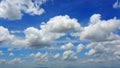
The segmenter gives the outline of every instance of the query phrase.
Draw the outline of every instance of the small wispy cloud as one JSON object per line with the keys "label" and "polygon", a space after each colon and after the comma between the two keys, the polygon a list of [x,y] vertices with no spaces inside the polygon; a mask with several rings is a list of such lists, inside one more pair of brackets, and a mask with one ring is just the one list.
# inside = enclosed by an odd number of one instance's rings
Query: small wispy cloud
{"label": "small wispy cloud", "polygon": [[120,4],[119,0],[118,0],[113,4],[113,8],[120,8]]}

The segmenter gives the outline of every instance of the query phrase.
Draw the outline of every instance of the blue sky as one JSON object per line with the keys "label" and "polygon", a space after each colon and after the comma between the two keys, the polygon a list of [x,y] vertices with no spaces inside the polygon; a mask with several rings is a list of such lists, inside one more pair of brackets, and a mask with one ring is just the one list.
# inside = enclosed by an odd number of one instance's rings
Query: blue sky
{"label": "blue sky", "polygon": [[50,68],[84,68],[82,67],[89,68],[119,68],[120,61],[120,6],[120,1],[118,0],[64,0],[11,0],[1,0],[0,3],[0,67],[5,68],[16,68],[14,67],[23,68],[27,68],[25,67],[34,68],[43,68],[41,67]]}

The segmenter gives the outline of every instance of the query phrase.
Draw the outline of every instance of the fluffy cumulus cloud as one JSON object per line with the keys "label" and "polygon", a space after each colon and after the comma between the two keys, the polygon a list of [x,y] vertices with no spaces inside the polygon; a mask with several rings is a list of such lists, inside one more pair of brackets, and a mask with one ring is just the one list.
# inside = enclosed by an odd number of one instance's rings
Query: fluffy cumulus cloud
{"label": "fluffy cumulus cloud", "polygon": [[83,44],[79,44],[77,47],[77,53],[81,52],[83,50],[84,46]]}
{"label": "fluffy cumulus cloud", "polygon": [[4,43],[5,42],[13,39],[13,35],[10,34],[8,29],[3,27],[4,26],[0,26],[0,43]]}
{"label": "fluffy cumulus cloud", "polygon": [[13,1],[9,0],[1,0],[0,3],[0,17],[6,19],[12,20],[21,19],[23,15],[22,11],[23,12],[31,15],[39,15],[43,14],[44,10],[44,9],[40,7],[40,6],[46,2],[46,0],[33,0],[35,1],[31,0],[11,0]]}
{"label": "fluffy cumulus cloud", "polygon": [[89,50],[89,52],[86,52],[85,55],[91,56],[92,55],[96,53],[97,52],[93,49]]}
{"label": "fluffy cumulus cloud", "polygon": [[120,8],[120,4],[119,0],[118,0],[113,4],[113,8],[116,8],[114,9],[119,8]]}
{"label": "fluffy cumulus cloud", "polygon": [[62,59],[65,60],[70,60],[71,61],[72,60],[76,60],[78,58],[75,54],[75,52],[71,50],[66,50],[68,51],[64,51]]}
{"label": "fluffy cumulus cloud", "polygon": [[24,40],[19,40],[15,35],[10,33],[10,31],[6,28],[2,26],[0,26],[0,44],[1,44],[5,43],[6,45],[6,43],[9,44],[15,45],[19,44],[23,44],[23,45],[28,43]]}
{"label": "fluffy cumulus cloud", "polygon": [[120,20],[115,18],[114,19],[104,20],[99,19],[101,18],[101,15],[99,14],[95,14],[91,16],[90,20],[90,24],[88,26],[84,27],[84,28],[80,34],[80,39],[82,40],[97,41],[97,42],[101,41],[112,40],[116,38],[109,38],[113,35],[116,35],[114,34],[118,29],[119,31],[120,25]]}
{"label": "fluffy cumulus cloud", "polygon": [[66,44],[61,46],[60,48],[63,50],[67,50],[71,49],[74,45],[70,42]]}
{"label": "fluffy cumulus cloud", "polygon": [[48,53],[47,52],[43,54],[39,52],[33,55],[33,61],[34,63],[47,62],[48,60]]}
{"label": "fluffy cumulus cloud", "polygon": [[43,55],[39,52],[35,54],[33,53],[30,54],[30,58],[31,57],[39,58]]}
{"label": "fluffy cumulus cloud", "polygon": [[52,57],[56,59],[60,57],[60,54],[58,53],[54,55],[54,56]]}
{"label": "fluffy cumulus cloud", "polygon": [[[120,42],[119,44],[120,40],[113,40],[115,41],[111,41],[97,42],[93,42],[89,44],[88,44],[86,48],[90,48],[91,50],[90,51],[86,53],[86,55],[90,55],[100,57],[109,57],[111,54],[114,58],[118,59],[120,50],[119,51],[120,46]],[[90,53],[92,54],[89,54]]]}
{"label": "fluffy cumulus cloud", "polygon": [[37,54],[31,53],[29,56],[34,59],[32,60],[35,62],[44,62],[48,61],[48,53],[47,52],[43,54],[40,52],[35,53]]}
{"label": "fluffy cumulus cloud", "polygon": [[48,31],[53,32],[60,32],[58,33],[64,32],[68,32],[74,30],[80,30],[81,28],[80,24],[78,23],[77,19],[73,18],[71,18],[67,15],[63,16],[59,15],[61,16],[56,16],[50,19],[44,26],[44,29],[45,27]]}
{"label": "fluffy cumulus cloud", "polygon": [[65,34],[54,33],[48,32],[48,31],[43,29],[41,30],[38,29],[33,27],[30,27],[26,29],[25,32],[25,37],[26,37],[25,41],[29,43],[27,44],[30,45],[32,47],[39,47],[50,46],[52,41],[64,35]]}

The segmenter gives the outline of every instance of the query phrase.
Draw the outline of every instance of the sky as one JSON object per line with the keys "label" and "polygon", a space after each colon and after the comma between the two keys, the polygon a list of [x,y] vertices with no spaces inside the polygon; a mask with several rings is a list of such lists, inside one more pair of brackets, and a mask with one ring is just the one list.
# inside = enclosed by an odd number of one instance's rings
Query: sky
{"label": "sky", "polygon": [[120,0],[0,0],[0,68],[27,68],[25,67],[32,68],[119,68],[120,62]]}

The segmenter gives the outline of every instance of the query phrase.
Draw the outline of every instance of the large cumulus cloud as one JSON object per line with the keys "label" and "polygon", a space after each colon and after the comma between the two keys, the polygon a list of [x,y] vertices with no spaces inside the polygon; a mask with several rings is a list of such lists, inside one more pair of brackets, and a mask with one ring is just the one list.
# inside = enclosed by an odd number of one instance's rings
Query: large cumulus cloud
{"label": "large cumulus cloud", "polygon": [[9,0],[1,0],[0,3],[0,18],[2,18],[12,20],[17,20],[22,18],[23,14],[22,12],[32,15],[40,15],[44,13],[44,9],[40,7],[40,6],[46,2],[46,0],[33,0],[35,1],[29,0],[11,0],[13,1]]}

